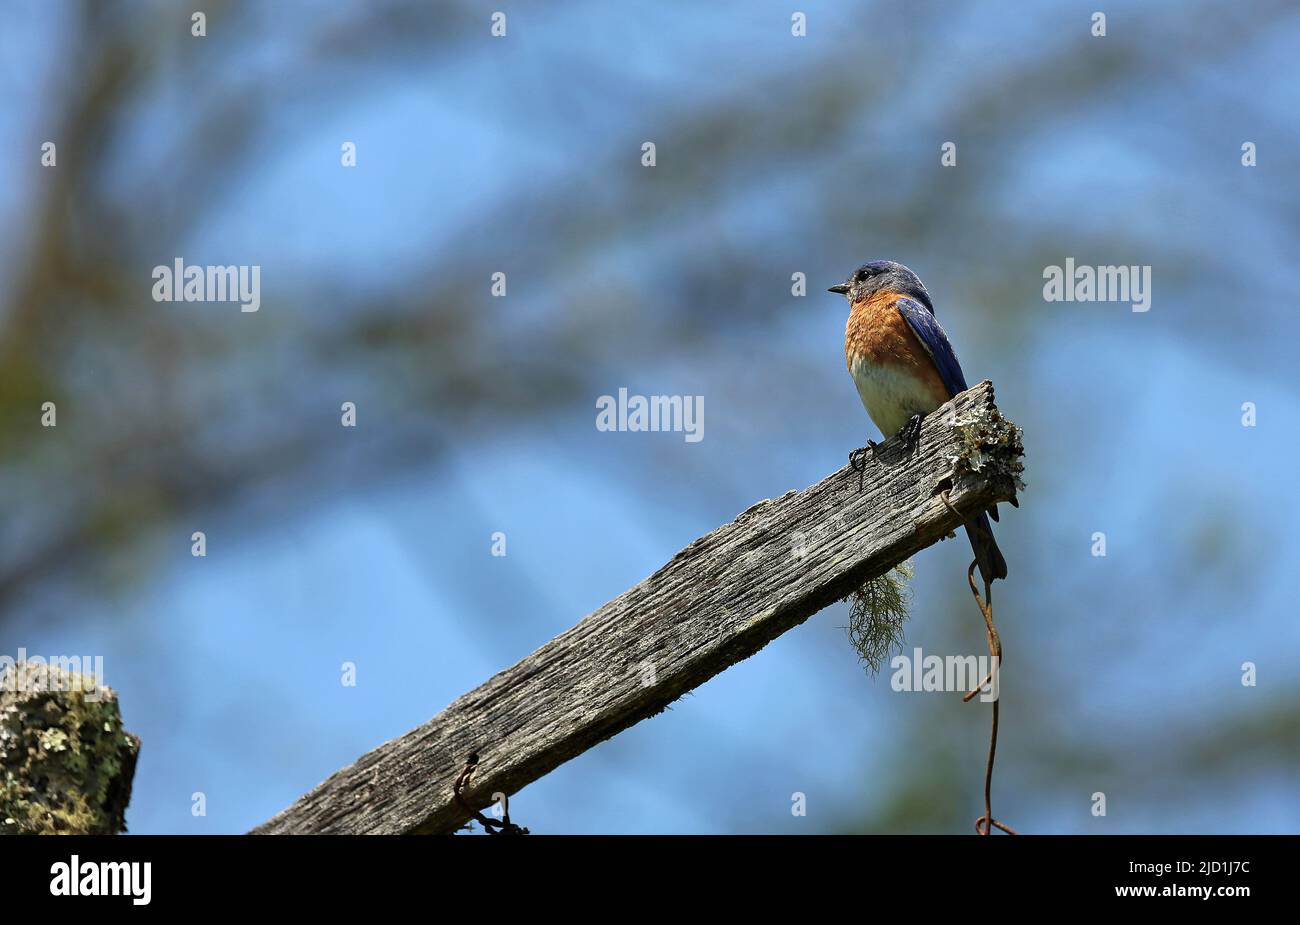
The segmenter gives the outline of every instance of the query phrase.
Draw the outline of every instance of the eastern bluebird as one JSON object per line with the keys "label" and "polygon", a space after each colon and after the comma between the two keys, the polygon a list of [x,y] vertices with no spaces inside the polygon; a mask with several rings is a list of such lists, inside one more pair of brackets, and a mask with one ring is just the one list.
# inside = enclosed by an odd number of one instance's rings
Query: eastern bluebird
{"label": "eastern bluebird", "polygon": [[[851,306],[845,337],[846,362],[868,415],[886,437],[896,433],[907,444],[916,442],[923,417],[966,388],[966,379],[945,333],[936,319],[930,296],[922,281],[908,268],[892,261],[875,261],[862,265],[844,283],[830,287],[828,291],[845,295]],[[980,513],[973,526],[966,528],[984,582],[1007,577],[1007,565],[993,537],[988,514],[997,519],[996,507]]]}

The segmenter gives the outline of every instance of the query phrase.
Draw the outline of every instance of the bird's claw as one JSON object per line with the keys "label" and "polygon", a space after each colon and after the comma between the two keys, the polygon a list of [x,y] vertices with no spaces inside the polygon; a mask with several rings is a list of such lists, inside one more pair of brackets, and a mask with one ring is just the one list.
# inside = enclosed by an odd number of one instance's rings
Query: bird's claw
{"label": "bird's claw", "polygon": [[851,469],[859,474],[859,492],[863,487],[863,481],[866,465],[866,460],[868,453],[873,454],[877,446],[876,442],[869,439],[866,446],[853,450],[849,455],[849,462]]}
{"label": "bird's claw", "polygon": [[909,449],[915,446],[919,440],[923,418],[921,414],[914,414],[908,420],[900,429],[898,433],[898,437]]}

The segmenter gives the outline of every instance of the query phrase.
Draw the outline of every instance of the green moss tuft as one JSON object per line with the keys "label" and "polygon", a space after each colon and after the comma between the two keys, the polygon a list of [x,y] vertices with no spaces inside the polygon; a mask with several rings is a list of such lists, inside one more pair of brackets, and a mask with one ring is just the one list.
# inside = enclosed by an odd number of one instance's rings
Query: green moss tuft
{"label": "green moss tuft", "polygon": [[901,563],[883,575],[870,579],[845,599],[850,602],[850,621],[847,629],[851,643],[872,675],[878,674],[892,652],[901,649],[904,639],[903,627],[909,615],[911,600],[910,580],[915,576],[911,560]]}

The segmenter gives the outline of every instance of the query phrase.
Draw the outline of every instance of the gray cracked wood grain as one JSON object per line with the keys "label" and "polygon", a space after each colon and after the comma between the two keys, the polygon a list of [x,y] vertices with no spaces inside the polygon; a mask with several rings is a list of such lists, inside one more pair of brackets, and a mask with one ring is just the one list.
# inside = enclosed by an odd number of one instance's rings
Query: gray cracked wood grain
{"label": "gray cracked wood grain", "polygon": [[[948,487],[950,501],[964,516],[1015,497],[1022,451],[1018,430],[996,411],[992,384],[985,380],[928,416],[916,449],[910,453],[892,438],[867,463],[863,488],[847,466],[807,488],[761,502],[680,550],[666,565],[518,662],[459,698],[426,723],[370,751],[252,831],[256,834],[319,833],[423,834],[454,832],[469,816],[452,799],[452,785],[472,751],[481,757],[468,799],[476,808],[490,806],[494,792],[511,794],[602,741],[648,717],[863,584],[952,532],[961,523],[936,495]],[[513,815],[526,824],[527,807],[515,805]]]}

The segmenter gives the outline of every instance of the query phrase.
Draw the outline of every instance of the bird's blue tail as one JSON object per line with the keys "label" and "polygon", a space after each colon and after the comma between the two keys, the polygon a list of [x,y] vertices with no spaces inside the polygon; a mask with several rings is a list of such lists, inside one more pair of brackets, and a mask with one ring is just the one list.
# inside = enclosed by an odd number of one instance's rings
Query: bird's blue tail
{"label": "bird's blue tail", "polygon": [[994,580],[1007,578],[1007,564],[998,547],[992,532],[990,520],[987,513],[982,512],[975,521],[974,525],[965,528],[972,547],[981,576],[986,584],[990,584]]}

